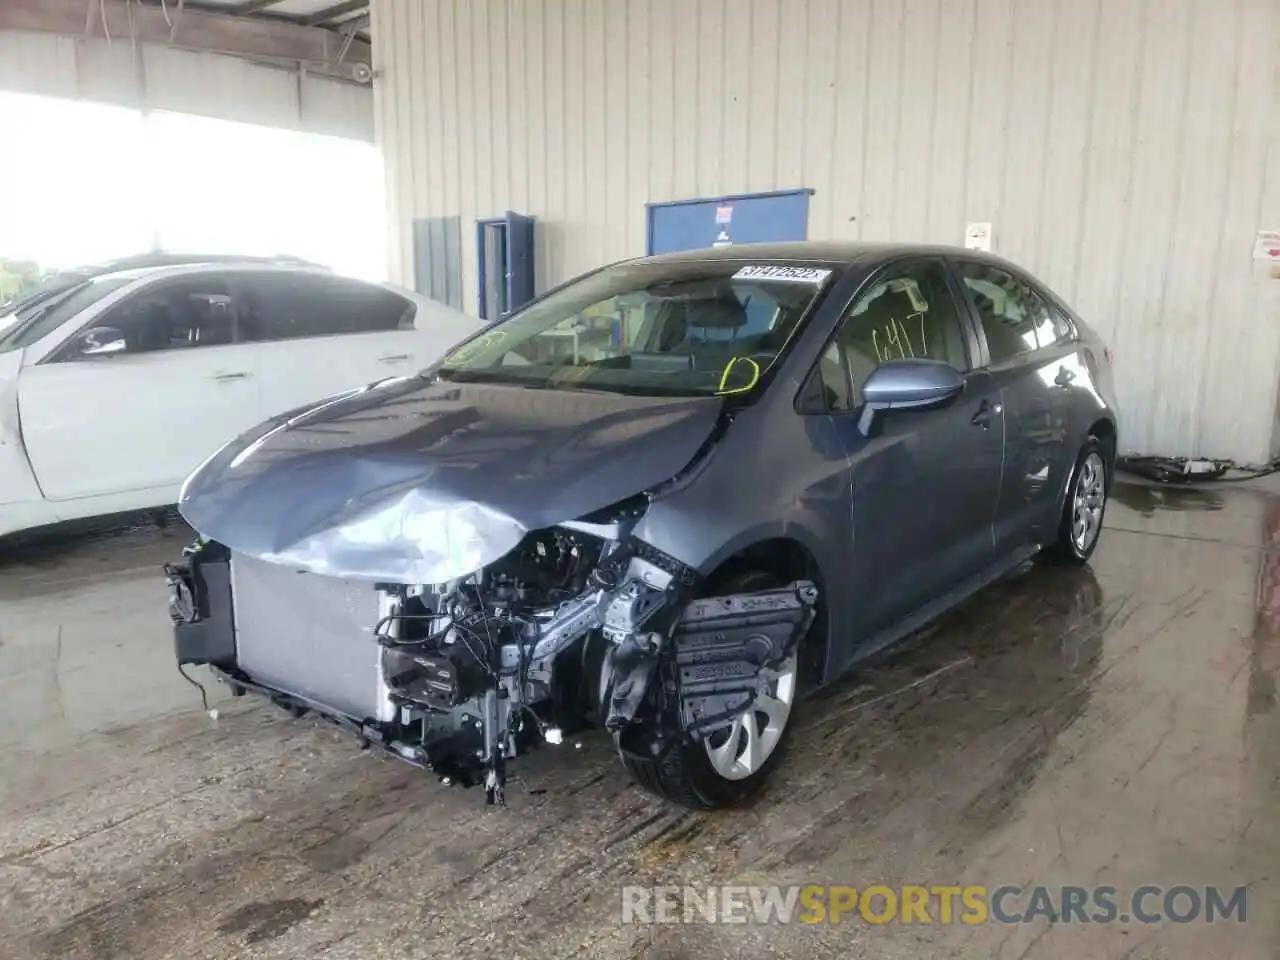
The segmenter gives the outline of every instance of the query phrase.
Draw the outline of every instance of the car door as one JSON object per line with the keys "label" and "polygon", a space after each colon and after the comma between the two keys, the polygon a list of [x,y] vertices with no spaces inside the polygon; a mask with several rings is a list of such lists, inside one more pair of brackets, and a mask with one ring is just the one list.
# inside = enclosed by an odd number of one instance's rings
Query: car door
{"label": "car door", "polygon": [[1029,279],[980,260],[959,259],[954,266],[983,342],[985,369],[1005,399],[1006,455],[996,519],[996,550],[1002,554],[1041,542],[1054,531],[1045,528],[1056,521],[1057,492],[1064,486],[1071,459],[1064,450],[1073,393],[1088,386],[1087,372],[1080,370],[1071,339],[1071,327]]}
{"label": "car door", "polygon": [[[893,264],[871,282],[847,310],[814,374],[826,380],[827,404],[848,455],[852,499],[853,571],[863,603],[861,623],[868,635],[893,624],[986,569],[993,562],[992,532],[1000,480],[1003,437],[1001,393],[984,371],[973,369],[977,343],[942,259],[917,259]],[[964,373],[965,387],[957,398],[934,409],[879,412],[867,436],[859,428],[860,388],[879,364],[908,357],[946,361]],[[849,384],[830,383],[837,376],[847,376]]]}
{"label": "car door", "polygon": [[187,475],[221,444],[254,424],[258,420],[257,372],[253,346],[236,342],[236,311],[223,274],[203,273],[159,280],[138,290],[89,322],[46,356],[29,351],[19,376],[19,414],[26,448],[39,483],[47,499],[58,501],[155,490],[156,504],[171,498]]}
{"label": "car door", "polygon": [[[454,339],[436,337],[418,326],[434,319],[416,300],[382,286],[312,271],[264,269],[239,272],[234,280],[245,308],[244,328],[247,338],[260,344],[262,371],[262,414],[265,418],[389,376],[413,374],[436,358]],[[471,320],[455,334],[457,340],[480,324]],[[465,316],[440,305],[438,310],[452,318]]]}

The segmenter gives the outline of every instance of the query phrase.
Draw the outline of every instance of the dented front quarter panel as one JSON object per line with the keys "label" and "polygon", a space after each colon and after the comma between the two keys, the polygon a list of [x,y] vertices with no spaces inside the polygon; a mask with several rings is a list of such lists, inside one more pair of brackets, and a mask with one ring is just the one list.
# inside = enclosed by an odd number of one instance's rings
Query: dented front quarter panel
{"label": "dented front quarter panel", "polygon": [[223,447],[189,478],[180,496],[180,512],[199,533],[243,553],[317,573],[346,578],[404,583],[439,583],[474,572],[514,548],[526,532],[575,519],[670,479],[689,463],[717,424],[723,401],[713,397],[670,399],[441,381],[423,377],[386,381],[274,419]]}
{"label": "dented front quarter panel", "polygon": [[[829,416],[798,416],[791,403],[797,385],[778,382],[760,402],[732,413],[734,421],[688,476],[664,489],[658,487],[654,501],[634,529],[635,536],[707,576],[744,548],[781,537],[800,543],[821,572],[828,573],[853,570],[852,490],[849,483],[847,455]],[[843,655],[843,646],[855,636],[847,612],[857,604],[827,603],[829,632],[841,649],[827,651],[829,655]],[[837,586],[842,597],[859,588],[852,579]]]}

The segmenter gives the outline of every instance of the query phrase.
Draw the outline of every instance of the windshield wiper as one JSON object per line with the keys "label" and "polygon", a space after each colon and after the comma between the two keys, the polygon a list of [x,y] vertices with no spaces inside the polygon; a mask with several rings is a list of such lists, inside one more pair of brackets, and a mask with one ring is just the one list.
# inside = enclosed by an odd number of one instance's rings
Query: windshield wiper
{"label": "windshield wiper", "polygon": [[16,314],[27,310],[41,303],[58,296],[82,285],[86,278],[78,276],[70,277],[64,276],[60,281],[56,282],[49,281],[25,294],[3,308],[6,313]]}
{"label": "windshield wiper", "polygon": [[12,312],[12,319],[16,321],[0,327],[0,346],[4,346],[30,328],[52,308],[65,300],[78,290],[87,285],[88,281],[82,281],[71,286],[58,290],[48,291],[41,295],[32,294],[25,302],[26,306]]}
{"label": "windshield wiper", "polygon": [[511,386],[529,389],[641,397],[689,398],[709,396],[709,392],[690,389],[674,390],[655,384],[625,384],[567,379],[556,379],[555,375],[530,378],[513,375],[504,375],[496,370],[468,370],[453,368],[440,368],[433,373],[445,382],[491,384]]}
{"label": "windshield wiper", "polygon": [[493,384],[516,386],[532,389],[546,389],[556,387],[545,378],[541,377],[535,379],[509,374],[505,375],[497,370],[469,370],[454,368],[441,368],[434,372],[445,382]]}

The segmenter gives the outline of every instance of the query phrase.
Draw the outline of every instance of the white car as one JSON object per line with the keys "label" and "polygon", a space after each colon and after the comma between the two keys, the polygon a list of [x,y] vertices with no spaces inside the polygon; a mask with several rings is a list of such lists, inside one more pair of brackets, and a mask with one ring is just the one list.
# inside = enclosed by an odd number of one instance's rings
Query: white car
{"label": "white car", "polygon": [[479,320],[405,290],[337,276],[326,269],[296,261],[212,258],[176,263],[162,255],[151,265],[119,270],[110,265],[61,276],[57,284],[0,317],[0,534],[57,522],[174,504],[183,480],[221,444],[275,414],[369,382],[417,372],[482,324]]}

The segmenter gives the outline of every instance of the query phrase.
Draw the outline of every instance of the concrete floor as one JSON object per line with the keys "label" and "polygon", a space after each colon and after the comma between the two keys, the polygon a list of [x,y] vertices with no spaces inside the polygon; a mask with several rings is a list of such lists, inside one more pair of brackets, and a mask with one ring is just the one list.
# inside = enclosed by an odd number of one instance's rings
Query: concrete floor
{"label": "concrete floor", "polygon": [[[1119,487],[1092,570],[1027,572],[993,588],[888,658],[862,671],[808,709],[777,782],[751,810],[705,816],[676,811],[629,787],[603,738],[545,751],[520,764],[528,790],[514,786],[507,810],[484,809],[478,792],[443,788],[410,767],[358,751],[335,730],[312,720],[294,721],[252,699],[225,701],[215,722],[173,670],[159,563],[179,551],[186,531],[142,528],[26,549],[0,566],[0,958],[409,958],[441,956],[733,957],[1268,958],[1280,955],[1276,871],[1280,861],[1280,712],[1276,712],[1280,638],[1280,546],[1280,498],[1232,486],[1203,492]],[[1181,925],[841,926],[620,925],[621,886],[640,883],[1111,884],[1128,891],[1144,883],[1250,885],[1248,922]]]}

